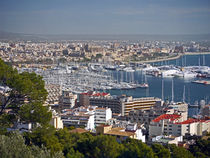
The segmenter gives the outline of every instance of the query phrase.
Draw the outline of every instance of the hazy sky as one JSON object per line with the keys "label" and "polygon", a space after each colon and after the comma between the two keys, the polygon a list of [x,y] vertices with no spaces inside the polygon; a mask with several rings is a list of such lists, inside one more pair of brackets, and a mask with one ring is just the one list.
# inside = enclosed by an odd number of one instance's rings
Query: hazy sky
{"label": "hazy sky", "polygon": [[4,31],[25,33],[48,34],[193,34],[210,33],[210,0],[0,0],[0,30]]}

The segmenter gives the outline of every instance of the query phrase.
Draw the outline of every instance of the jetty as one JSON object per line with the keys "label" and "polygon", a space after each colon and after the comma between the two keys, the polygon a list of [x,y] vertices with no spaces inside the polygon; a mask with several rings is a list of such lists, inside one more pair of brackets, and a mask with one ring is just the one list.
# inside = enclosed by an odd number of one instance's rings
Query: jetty
{"label": "jetty", "polygon": [[192,83],[202,84],[206,85],[210,85],[210,81],[208,80],[195,80],[197,81],[192,81]]}

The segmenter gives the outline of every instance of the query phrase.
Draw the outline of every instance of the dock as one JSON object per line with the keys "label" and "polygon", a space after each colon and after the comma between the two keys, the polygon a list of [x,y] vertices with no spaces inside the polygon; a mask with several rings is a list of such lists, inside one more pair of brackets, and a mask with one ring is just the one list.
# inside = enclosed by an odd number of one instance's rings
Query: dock
{"label": "dock", "polygon": [[210,81],[208,80],[195,80],[197,81],[192,81],[192,83],[202,84],[206,85],[210,85]]}

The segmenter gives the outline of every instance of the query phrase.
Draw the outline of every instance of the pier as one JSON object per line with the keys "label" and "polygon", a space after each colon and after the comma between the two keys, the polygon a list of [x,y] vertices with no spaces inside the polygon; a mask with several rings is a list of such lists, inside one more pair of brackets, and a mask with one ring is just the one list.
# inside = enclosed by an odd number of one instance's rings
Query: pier
{"label": "pier", "polygon": [[202,84],[206,85],[210,85],[210,81],[206,80],[195,80],[197,81],[192,81],[192,83]]}

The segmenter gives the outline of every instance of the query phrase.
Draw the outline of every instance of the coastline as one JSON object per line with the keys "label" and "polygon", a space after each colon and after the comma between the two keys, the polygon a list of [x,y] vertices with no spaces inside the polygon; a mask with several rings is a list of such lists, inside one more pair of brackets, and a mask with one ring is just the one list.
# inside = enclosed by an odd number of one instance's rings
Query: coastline
{"label": "coastline", "polygon": [[185,52],[184,55],[195,55],[206,54],[210,54],[210,52],[193,52],[195,53],[189,52]]}
{"label": "coastline", "polygon": [[150,60],[144,61],[139,61],[139,63],[150,63],[157,62],[166,61],[178,59],[183,56],[186,55],[195,55],[206,54],[210,54],[210,52],[186,52],[182,54],[177,54],[176,56],[167,58],[159,59]]}

